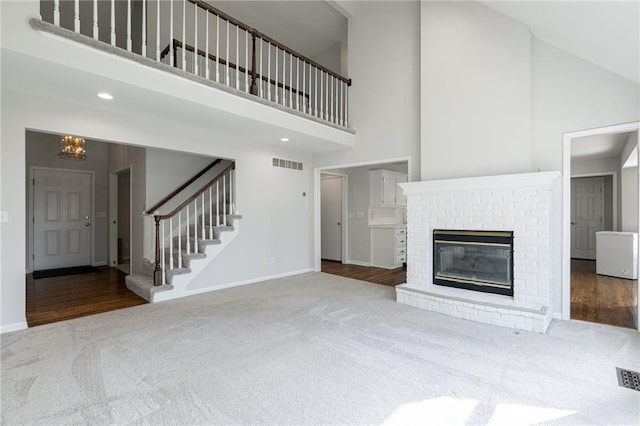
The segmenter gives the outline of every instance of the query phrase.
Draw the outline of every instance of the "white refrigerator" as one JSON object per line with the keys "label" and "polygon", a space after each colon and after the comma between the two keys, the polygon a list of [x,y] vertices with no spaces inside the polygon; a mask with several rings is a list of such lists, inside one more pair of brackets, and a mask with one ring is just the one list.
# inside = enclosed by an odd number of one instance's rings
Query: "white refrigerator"
{"label": "white refrigerator", "polygon": [[620,232],[602,231],[596,233],[596,273],[598,274],[630,279],[638,279],[638,233],[628,232]]}

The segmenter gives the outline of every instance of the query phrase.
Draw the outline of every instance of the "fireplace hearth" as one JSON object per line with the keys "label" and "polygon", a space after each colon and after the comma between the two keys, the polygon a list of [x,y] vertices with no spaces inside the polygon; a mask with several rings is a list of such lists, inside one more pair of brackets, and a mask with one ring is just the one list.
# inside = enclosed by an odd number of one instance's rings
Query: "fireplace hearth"
{"label": "fireplace hearth", "polygon": [[433,284],[482,292],[513,296],[513,232],[507,231],[441,230],[437,229],[433,231]]}

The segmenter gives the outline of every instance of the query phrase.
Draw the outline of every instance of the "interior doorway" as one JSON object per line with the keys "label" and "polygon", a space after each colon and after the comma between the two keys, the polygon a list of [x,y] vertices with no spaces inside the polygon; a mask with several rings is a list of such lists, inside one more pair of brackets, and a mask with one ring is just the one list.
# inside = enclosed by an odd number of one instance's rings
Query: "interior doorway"
{"label": "interior doorway", "polygon": [[346,190],[346,176],[337,174],[322,173],[321,178],[321,255],[322,259],[343,262],[345,250],[343,250],[343,223],[345,223],[343,213],[346,208],[343,204],[344,199],[343,189]]}
{"label": "interior doorway", "polygon": [[[640,262],[637,245],[624,244],[604,250],[604,241],[618,241],[617,236],[637,235],[640,223],[638,192],[639,179],[638,170],[638,131],[640,123],[632,123],[566,134],[564,138],[564,163],[563,190],[564,196],[563,219],[563,318],[581,320],[638,329],[638,284],[637,275],[629,275],[629,270]],[[614,258],[627,257],[629,265],[613,270],[606,267],[607,255],[613,249],[617,253]],[[620,238],[619,241],[628,241],[628,238]]]}
{"label": "interior doorway", "polygon": [[110,174],[110,180],[109,184],[110,196],[109,208],[110,214],[109,239],[110,265],[118,269],[126,274],[130,274],[131,268],[131,187],[131,164],[129,167],[115,171]]}

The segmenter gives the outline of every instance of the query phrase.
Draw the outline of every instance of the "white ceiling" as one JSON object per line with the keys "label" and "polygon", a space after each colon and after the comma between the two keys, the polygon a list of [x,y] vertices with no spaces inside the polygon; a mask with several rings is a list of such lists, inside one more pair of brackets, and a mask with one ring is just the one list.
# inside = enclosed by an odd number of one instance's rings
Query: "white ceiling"
{"label": "white ceiling", "polygon": [[608,134],[589,136],[573,139],[571,146],[571,157],[583,159],[610,158],[615,158],[620,157],[624,148],[630,133],[620,133],[616,134]]}
{"label": "white ceiling", "polygon": [[481,1],[486,5],[529,26],[534,36],[539,39],[640,84],[640,1],[533,1],[515,0],[513,1]]}

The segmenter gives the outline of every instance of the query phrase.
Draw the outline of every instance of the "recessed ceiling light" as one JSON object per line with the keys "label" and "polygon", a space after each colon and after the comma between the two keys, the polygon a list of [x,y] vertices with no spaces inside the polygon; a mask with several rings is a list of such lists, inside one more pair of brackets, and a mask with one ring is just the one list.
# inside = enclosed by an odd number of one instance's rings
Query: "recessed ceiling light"
{"label": "recessed ceiling light", "polygon": [[98,97],[105,100],[113,100],[114,98],[111,94],[104,92],[100,93],[98,93]]}
{"label": "recessed ceiling light", "polygon": [[284,142],[288,142],[291,140],[288,138],[284,137],[279,139],[281,140],[279,141]]}

